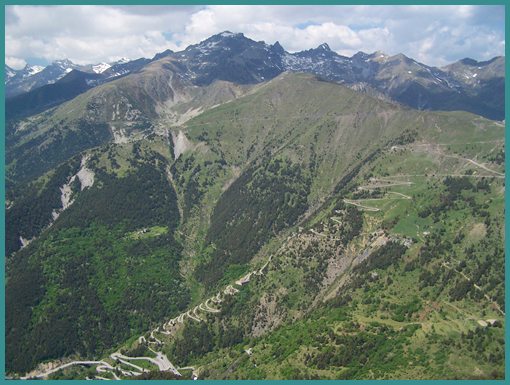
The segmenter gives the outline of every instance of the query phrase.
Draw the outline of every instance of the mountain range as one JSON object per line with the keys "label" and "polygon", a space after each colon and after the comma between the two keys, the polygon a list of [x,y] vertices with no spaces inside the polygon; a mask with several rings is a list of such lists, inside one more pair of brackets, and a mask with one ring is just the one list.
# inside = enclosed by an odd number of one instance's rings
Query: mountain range
{"label": "mountain range", "polygon": [[[55,92],[55,87],[37,91],[39,96],[26,95],[11,101],[13,107],[8,110],[22,114],[36,111],[53,106],[87,89],[138,70],[150,62],[171,56],[180,67],[179,76],[199,86],[209,84],[216,80],[223,80],[243,84],[254,84],[269,80],[286,71],[313,73],[327,80],[384,96],[413,108],[436,110],[466,110],[493,119],[504,120],[504,75],[505,57],[496,57],[488,61],[482,62],[467,58],[441,68],[431,67],[400,54],[390,56],[380,52],[369,54],[359,52],[349,58],[336,53],[325,43],[314,49],[293,53],[288,52],[277,42],[272,45],[251,40],[242,34],[225,31],[178,52],[168,50],[158,54],[152,59],[122,60],[116,63],[79,66],[68,60],[57,61],[44,68],[35,66],[16,71],[6,66],[6,97],[11,97],[34,90],[44,85],[55,84],[61,79],[67,84]],[[62,79],[73,70],[100,76],[89,78],[84,73],[78,76],[86,79],[86,87]]]}
{"label": "mountain range", "polygon": [[[504,57],[478,63],[468,58],[441,69],[428,67],[402,55],[359,53],[350,58],[337,55],[325,44],[308,51],[288,53],[277,43],[269,45],[226,31],[180,52],[164,51],[153,58],[117,64],[127,71],[74,68],[60,79],[6,100],[6,371],[10,378],[74,379],[502,379],[505,373],[504,208],[505,176],[505,124],[487,111],[498,111],[504,79]],[[108,70],[121,75],[109,79]]]}
{"label": "mountain range", "polygon": [[[128,73],[133,67],[133,61],[124,58],[112,63],[101,63],[93,65],[78,65],[67,59],[54,61],[49,65],[45,67],[41,66],[34,66],[26,65],[22,70],[14,70],[5,64],[5,93],[8,98],[24,93],[49,84],[54,84],[74,70],[87,73],[98,74],[102,74],[106,78],[113,78]],[[141,59],[145,63],[149,60]],[[126,66],[129,61],[130,65]]]}

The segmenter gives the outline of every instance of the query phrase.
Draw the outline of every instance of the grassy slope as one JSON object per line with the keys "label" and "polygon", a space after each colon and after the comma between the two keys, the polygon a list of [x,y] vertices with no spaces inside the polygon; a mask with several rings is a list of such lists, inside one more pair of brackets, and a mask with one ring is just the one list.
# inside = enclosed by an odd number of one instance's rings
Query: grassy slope
{"label": "grassy slope", "polygon": [[[468,378],[502,376],[503,328],[477,329],[479,319],[503,319],[497,308],[479,293],[486,294],[502,306],[503,277],[497,266],[503,265],[502,234],[503,182],[491,173],[463,159],[470,158],[485,162],[502,151],[503,127],[469,114],[455,113],[417,114],[418,133],[415,143],[381,153],[375,160],[364,165],[346,197],[356,199],[355,186],[370,184],[371,177],[411,181],[413,185],[393,187],[389,190],[411,196],[413,200],[395,199],[395,194],[383,195],[383,200],[364,202],[381,209],[380,213],[365,213],[363,234],[382,228],[397,236],[413,238],[415,243],[402,259],[380,273],[377,282],[366,282],[358,289],[337,278],[325,292],[332,298],[338,285],[344,282],[344,289],[352,298],[341,312],[349,322],[337,322],[336,315],[320,305],[309,315],[304,311],[312,302],[314,291],[301,286],[306,280],[305,270],[317,270],[324,252],[333,246],[322,245],[324,251],[312,250],[312,258],[308,263],[297,257],[311,251],[304,246],[291,258],[300,260],[304,265],[280,256],[267,276],[267,281],[244,289],[248,293],[236,299],[235,311],[226,311],[221,320],[235,329],[244,324],[242,344],[226,350],[214,347],[217,351],[197,360],[180,357],[186,364],[202,365],[206,378],[296,378],[317,376],[321,378],[382,378]],[[343,366],[321,365],[320,369],[309,359],[305,365],[306,353],[335,349],[327,330],[330,326],[337,334],[354,333],[351,320],[360,331],[369,329],[369,340],[380,326],[370,332],[370,323],[377,322],[390,328],[382,333],[401,342],[393,344],[377,344],[367,353],[373,362],[366,370],[352,360]],[[444,206],[444,202],[450,191],[444,180],[446,175],[472,174],[469,186],[453,197],[453,204]],[[262,317],[266,323],[279,325],[304,316],[305,324],[283,326],[275,332],[253,340],[254,319]],[[441,265],[446,260],[477,282],[480,292],[460,275]],[[317,341],[313,322],[322,324],[328,337]],[[366,237],[360,236],[351,241],[352,250],[361,250]],[[274,352],[267,347],[288,346],[290,353]],[[498,161],[486,164],[498,173],[504,171]],[[253,347],[255,353],[250,359],[241,347]],[[422,261],[424,254],[428,247],[432,250],[431,260]],[[275,312],[269,312],[268,299],[281,309]],[[438,275],[431,286],[424,285],[429,279],[427,274]],[[224,136],[221,141],[225,155],[230,151]],[[423,212],[425,207],[433,210],[427,216]],[[210,119],[216,126],[221,119]],[[437,244],[426,240],[438,238]],[[245,310],[258,308],[260,313]],[[329,216],[318,213],[318,219]],[[382,352],[393,358],[383,358]],[[489,176],[480,184],[483,175]],[[430,147],[428,143],[442,144]]]}
{"label": "grassy slope", "polygon": [[[176,161],[172,172],[177,175],[177,192],[185,202],[185,234],[190,240],[189,254],[193,256],[195,266],[202,261],[211,260],[211,252],[202,240],[208,229],[217,227],[213,210],[222,192],[226,188],[251,191],[250,182],[245,188],[238,186],[250,171],[274,157],[297,165],[301,170],[301,179],[310,191],[307,197],[308,215],[320,206],[346,174],[386,145],[411,138],[420,132],[427,136],[427,140],[440,141],[449,141],[448,135],[457,138],[465,134],[481,137],[500,137],[502,129],[495,124],[467,113],[426,113],[405,109],[358,94],[346,88],[329,83],[321,82],[306,74],[285,74],[265,84],[257,87],[248,95],[237,100],[212,109],[187,122],[176,130],[187,135],[193,146]],[[249,217],[247,213],[231,212],[230,219]],[[229,191],[222,196],[231,202],[231,207],[237,207],[243,203],[227,198]],[[244,198],[254,202],[256,198],[248,195]],[[448,130],[440,131],[442,125],[448,125]],[[242,226],[238,220],[233,222],[233,226]]]}
{"label": "grassy slope", "polygon": [[[447,303],[443,310],[434,303],[420,330],[399,330],[401,326],[417,323],[415,311],[405,322],[392,319],[396,312],[413,306],[415,297],[420,299],[420,309],[426,309],[439,295],[428,288],[418,290],[424,266],[405,267],[418,256],[419,249],[426,241],[423,230],[438,234],[443,241],[458,228],[458,221],[477,211],[474,222],[464,229],[464,239],[453,248],[457,259],[465,253],[466,242],[479,238],[472,260],[466,262],[466,274],[479,272],[479,263],[486,258],[502,258],[495,248],[501,244],[501,183],[496,179],[488,192],[467,189],[459,196],[475,198],[465,207],[456,203],[443,209],[437,220],[419,215],[418,209],[439,207],[442,201],[439,194],[446,189],[439,176],[401,177],[415,183],[409,187],[395,187],[390,190],[413,196],[413,201],[388,199],[371,203],[381,208],[380,212],[362,214],[363,228],[358,236],[346,226],[326,230],[343,234],[341,244],[302,234],[293,241],[283,241],[294,228],[291,222],[278,238],[266,238],[259,254],[254,254],[256,264],[283,244],[288,248],[277,255],[264,281],[250,283],[210,326],[214,343],[206,349],[196,346],[202,353],[191,355],[178,346],[195,346],[185,338],[169,345],[170,360],[177,364],[189,363],[203,366],[204,375],[214,378],[246,377],[293,378],[316,375],[323,378],[381,376],[378,365],[367,371],[359,370],[359,364],[351,360],[341,367],[322,364],[315,355],[304,364],[307,346],[322,357],[328,353],[319,349],[334,348],[328,328],[334,325],[334,334],[340,326],[352,334],[358,326],[361,338],[371,340],[374,334],[380,333],[399,340],[391,354],[399,360],[384,370],[388,376],[403,378],[407,376],[435,377],[447,372],[437,365],[431,373],[423,369],[427,359],[450,337],[459,343],[460,333],[452,331],[467,311],[475,318],[494,316],[494,311],[483,315],[484,302],[471,293],[452,303],[450,292],[455,288],[462,294],[462,282],[447,276],[447,286],[438,293]],[[461,159],[439,155],[435,147],[415,145],[429,142],[447,144],[439,147],[447,155],[458,153],[465,157],[497,161],[502,143],[472,143],[502,138],[504,129],[498,125],[466,113],[428,113],[406,110],[357,94],[342,87],[318,81],[307,75],[286,74],[252,91],[251,95],[213,109],[191,120],[181,128],[192,142],[193,148],[184,153],[170,169],[184,221],[177,236],[183,242],[185,259],[180,263],[195,302],[204,295],[201,285],[193,276],[194,271],[214,256],[216,246],[207,242],[211,215],[223,191],[234,188],[235,180],[254,167],[266,167],[271,157],[299,166],[310,181],[308,224],[321,231],[328,229],[321,221],[330,217],[336,204],[348,222],[355,220],[358,211],[342,206],[341,198],[358,199],[354,185],[365,185],[369,178],[413,174],[465,173],[471,168],[479,175],[487,172]],[[383,278],[358,289],[340,277],[332,280],[328,271],[332,254],[339,260],[351,261],[368,243],[367,233],[382,227],[394,234],[415,238],[416,243],[405,256],[406,263],[397,261],[379,274]],[[123,176],[128,173],[133,145],[128,144],[98,153],[96,165]],[[431,323],[438,324],[438,344],[424,345],[424,351],[405,356],[404,342],[426,340],[423,333]],[[481,287],[494,297],[502,291],[502,280],[492,268],[481,272]],[[330,311],[321,304],[324,297],[333,298],[340,284],[352,297],[341,310]],[[145,154],[145,146],[154,149],[170,163],[172,154],[162,141],[156,140],[151,144],[142,144],[137,151]],[[240,347],[249,345],[261,354],[264,365],[257,364],[257,370]],[[490,237],[482,237],[481,223],[484,209],[491,217]],[[369,352],[375,365],[381,364],[380,350],[393,347],[376,343]],[[317,337],[315,327],[289,325],[290,321],[300,319],[308,326],[316,322],[328,338]],[[225,271],[223,279],[231,278],[248,268],[242,264]],[[387,297],[386,303],[368,303],[366,292]],[[437,253],[425,266],[432,272],[437,271],[441,256]],[[463,377],[468,375],[452,357],[450,365],[454,374]],[[423,360],[421,369],[402,364],[402,355],[411,360]],[[356,166],[361,167],[349,184],[338,182]],[[486,377],[491,375],[489,364],[480,364],[480,373],[471,366],[472,371]],[[370,330],[371,321],[389,324],[392,329]],[[268,343],[288,347],[287,352],[273,352],[265,347]],[[502,349],[497,340],[483,351]],[[474,329],[474,323],[463,323],[462,330]],[[500,370],[500,359],[495,352],[495,369]],[[464,347],[465,360],[475,360]],[[387,150],[393,145],[405,145],[404,149]],[[252,177],[243,186],[250,193]],[[340,194],[327,201],[335,187]],[[499,338],[503,329],[490,329]],[[416,138],[415,144],[406,145],[409,137]],[[444,314],[454,320],[450,324],[443,319]],[[492,264],[499,267],[503,262],[495,259]],[[502,171],[494,162],[490,167]],[[202,357],[211,348],[214,352]]]}

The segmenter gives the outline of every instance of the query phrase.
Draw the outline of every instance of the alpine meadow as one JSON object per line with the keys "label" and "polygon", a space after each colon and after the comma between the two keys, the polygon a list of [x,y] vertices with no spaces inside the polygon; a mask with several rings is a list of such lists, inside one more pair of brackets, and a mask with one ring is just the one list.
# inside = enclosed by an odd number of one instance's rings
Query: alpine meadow
{"label": "alpine meadow", "polygon": [[[423,64],[425,47],[417,54],[387,25],[378,27],[377,6],[352,7],[351,16],[338,5],[329,14],[317,7],[304,19],[298,6],[245,6],[251,13],[241,23],[242,6],[198,7],[154,6],[6,6],[5,123],[5,348],[6,376],[10,379],[152,379],[262,380],[267,379],[505,379],[505,56],[492,55],[482,37],[462,36],[462,22],[504,24],[504,7],[466,6],[470,14],[441,29],[442,16],[422,33],[439,61]],[[137,47],[129,35],[114,41],[115,28],[126,33],[151,19],[155,30],[166,12],[188,15],[167,30],[147,34]],[[384,6],[396,13],[394,24],[419,13],[425,21],[429,6]],[[99,19],[87,18],[80,36],[71,34],[73,18],[93,10]],[[44,12],[68,12],[69,18],[47,26]],[[150,38],[167,45],[148,58],[136,55],[152,45]],[[96,28],[113,31],[95,46],[89,46]],[[201,27],[208,35],[193,40],[193,26],[208,11]],[[35,39],[38,27],[52,47],[42,50]],[[129,51],[121,59],[113,42],[129,42]],[[465,47],[477,47],[483,45],[475,59],[462,56]],[[109,14],[125,16],[109,26],[98,26]],[[240,27],[224,27],[223,8]],[[85,56],[97,51],[105,59],[81,59],[80,49]],[[445,46],[450,26],[457,45]],[[295,24],[277,25],[281,12]],[[23,24],[36,14],[41,16],[36,25]],[[353,20],[340,25],[335,12]],[[454,12],[432,5],[430,12]],[[380,45],[372,54],[360,49]],[[74,39],[70,46],[57,32]],[[379,38],[368,33],[380,27]]]}

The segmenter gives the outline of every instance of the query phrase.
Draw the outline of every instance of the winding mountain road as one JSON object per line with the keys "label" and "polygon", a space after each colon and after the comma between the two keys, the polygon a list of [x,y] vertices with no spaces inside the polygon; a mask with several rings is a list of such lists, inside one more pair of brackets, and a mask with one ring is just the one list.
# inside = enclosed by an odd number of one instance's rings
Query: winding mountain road
{"label": "winding mountain road", "polygon": [[28,377],[23,377],[19,378],[25,380],[31,378],[44,378],[56,372],[72,366],[78,365],[81,366],[87,366],[100,365],[102,368],[105,367],[112,370],[114,369],[111,365],[104,361],[74,361],[64,364],[52,369],[40,374],[34,376]]}
{"label": "winding mountain road", "polygon": [[359,207],[365,210],[366,211],[376,212],[381,211],[379,208],[363,205],[359,203],[356,201],[347,199],[343,199],[343,202],[349,204]]}

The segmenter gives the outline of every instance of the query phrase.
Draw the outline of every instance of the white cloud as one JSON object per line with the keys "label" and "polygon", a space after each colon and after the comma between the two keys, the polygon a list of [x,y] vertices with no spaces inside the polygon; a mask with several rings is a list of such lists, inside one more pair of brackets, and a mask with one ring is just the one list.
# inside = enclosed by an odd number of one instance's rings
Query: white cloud
{"label": "white cloud", "polygon": [[225,30],[244,33],[247,37],[272,43],[278,40],[288,51],[298,51],[315,47],[324,42],[341,54],[350,55],[359,50],[370,52],[381,50],[390,54],[403,53],[428,64],[439,65],[466,57],[484,60],[504,53],[504,8],[499,6],[284,6],[215,5],[209,6],[6,6],[6,55],[11,62],[40,58],[49,61],[66,57],[81,64],[115,60],[121,57],[149,57],[168,48],[178,50]]}
{"label": "white cloud", "polygon": [[68,58],[81,64],[115,60],[121,57],[137,58],[142,56],[149,57],[170,47],[177,47],[163,35],[170,27],[180,29],[184,27],[190,12],[190,7],[184,7],[182,11],[177,6],[155,14],[138,14],[126,11],[126,7],[90,6],[60,6],[52,7],[30,6],[8,6],[9,10],[6,19],[6,56],[21,58],[37,57],[50,61],[63,58]]}
{"label": "white cloud", "polygon": [[25,60],[13,57],[6,57],[5,60],[6,64],[10,67],[17,70],[20,69],[24,68],[26,65],[27,64]]}

